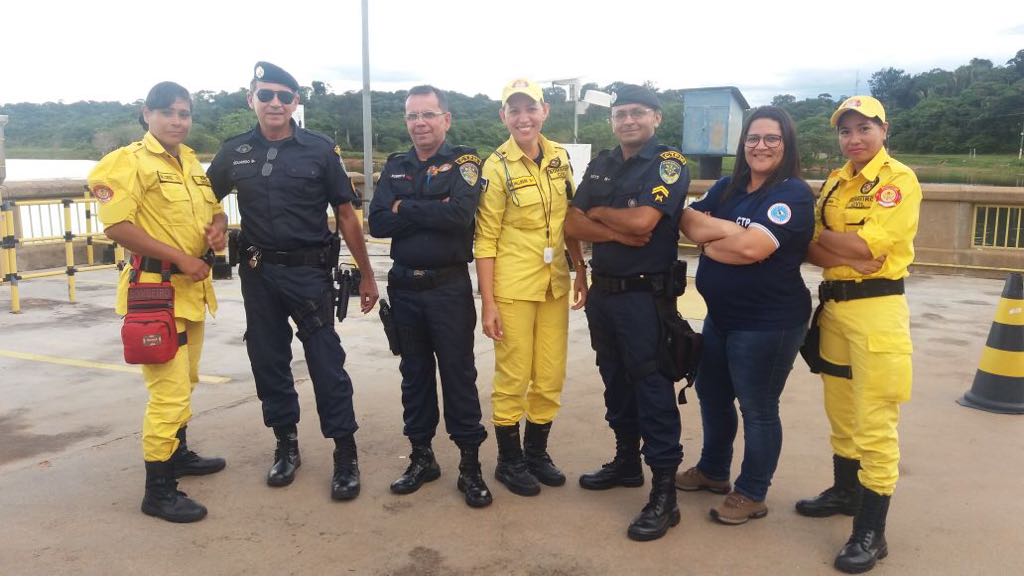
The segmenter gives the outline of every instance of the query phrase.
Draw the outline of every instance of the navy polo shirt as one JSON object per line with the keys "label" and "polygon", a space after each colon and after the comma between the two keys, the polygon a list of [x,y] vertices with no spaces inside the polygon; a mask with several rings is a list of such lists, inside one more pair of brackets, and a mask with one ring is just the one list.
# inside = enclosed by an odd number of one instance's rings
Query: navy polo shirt
{"label": "navy polo shirt", "polygon": [[630,159],[624,160],[620,147],[602,151],[589,165],[577,192],[572,201],[572,206],[585,212],[594,207],[630,208],[640,206],[650,206],[662,212],[663,216],[653,230],[650,241],[642,247],[633,247],[614,242],[598,242],[593,245],[592,267],[595,273],[608,276],[625,277],[638,275],[667,273],[678,256],[679,223],[690,180],[688,167],[684,158],[676,149],[658,144],[653,137]]}
{"label": "navy polo shirt", "polygon": [[[382,238],[392,237],[391,256],[395,263],[409,268],[420,269],[438,268],[470,262],[473,258],[472,247],[475,214],[483,181],[480,177],[481,160],[472,147],[450,146],[446,141],[430,159],[420,162],[414,148],[406,152],[393,154],[386,160],[371,205],[368,219],[371,236]],[[402,200],[398,212],[393,214],[391,208],[396,200]]]}
{"label": "navy polo shirt", "polygon": [[716,326],[724,330],[771,330],[791,328],[809,321],[811,306],[810,295],[800,274],[800,265],[804,260],[814,232],[814,197],[806,182],[797,178],[791,178],[768,188],[751,192],[735,191],[723,203],[722,196],[731,178],[727,176],[715,183],[702,198],[691,204],[689,208],[740,224],[746,228],[756,227],[771,238],[778,248],[764,261],[746,265],[734,265],[719,263],[705,255],[701,255],[696,276],[696,284],[707,305],[709,315]]}
{"label": "navy polo shirt", "polygon": [[355,199],[354,189],[343,166],[335,143],[326,136],[300,128],[292,121],[293,137],[278,141],[267,141],[258,128],[225,141],[206,172],[218,199],[224,199],[234,188],[237,192],[242,234],[249,243],[268,250],[283,251],[322,246],[329,243],[332,234],[327,223],[327,206],[336,207]]}

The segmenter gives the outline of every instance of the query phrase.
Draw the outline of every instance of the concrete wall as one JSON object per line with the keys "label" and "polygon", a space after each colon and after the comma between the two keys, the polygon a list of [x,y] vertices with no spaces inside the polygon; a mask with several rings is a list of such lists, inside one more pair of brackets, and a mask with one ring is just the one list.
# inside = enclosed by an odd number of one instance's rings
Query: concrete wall
{"label": "concrete wall", "polygon": [[[974,214],[974,204],[1024,206],[1024,188],[963,185],[924,184],[919,231],[915,243],[917,253],[914,268],[927,272],[941,272],[1000,278],[1004,277],[1007,269],[1024,270],[1024,249],[975,248],[971,246]],[[59,180],[52,181],[14,182],[0,188],[4,200],[22,200],[52,198],[81,198],[86,182],[79,180]],[[19,269],[64,267],[63,244],[48,247],[30,246],[18,248]],[[696,180],[691,183],[690,195],[700,195],[714,183],[710,180]],[[364,176],[351,172],[353,183],[361,190]],[[809,181],[813,190],[818,191],[820,181]],[[103,246],[97,245],[96,255],[99,261]],[[76,253],[76,263],[84,262],[84,251],[80,258]]]}

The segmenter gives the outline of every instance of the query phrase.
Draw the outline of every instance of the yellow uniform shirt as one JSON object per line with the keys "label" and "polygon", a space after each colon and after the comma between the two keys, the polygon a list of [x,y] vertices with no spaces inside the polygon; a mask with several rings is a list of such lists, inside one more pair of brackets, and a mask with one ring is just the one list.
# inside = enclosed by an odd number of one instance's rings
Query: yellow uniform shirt
{"label": "yellow uniform shirt", "polygon": [[[181,163],[165,150],[156,138],[147,132],[143,139],[109,153],[97,165],[88,177],[89,190],[98,201],[98,215],[105,227],[125,221],[135,224],[156,240],[177,248],[192,256],[200,257],[208,250],[204,227],[212,222],[213,216],[223,211],[194,152],[184,145],[179,146]],[[185,275],[175,274],[171,280],[175,290],[175,316],[197,322],[205,319],[205,308],[216,313],[216,302],[210,277],[197,284]],[[127,311],[127,290],[131,268],[126,266],[120,277],[117,295],[116,311],[123,316]],[[160,274],[143,272],[139,282],[160,282]]]}
{"label": "yellow uniform shirt", "polygon": [[[567,152],[561,147],[540,135],[540,144],[543,154],[540,167],[525,155],[511,137],[504,143],[483,163],[483,175],[487,183],[482,193],[477,213],[474,252],[475,258],[495,258],[494,297],[513,300],[544,301],[549,289],[556,299],[566,294],[570,286],[568,266],[565,257],[564,224],[566,212],[573,189],[573,178]],[[544,263],[545,247],[551,247],[551,263]]]}
{"label": "yellow uniform shirt", "polygon": [[840,169],[833,171],[823,185],[816,212],[816,238],[824,226],[835,232],[856,232],[867,244],[874,258],[885,254],[886,258],[881,270],[865,277],[849,266],[825,268],[824,275],[825,280],[851,280],[863,278],[878,278],[899,279],[908,276],[908,268],[914,258],[913,239],[917,232],[922,192],[915,173],[909,168],[889,156],[883,147],[870,162],[855,176],[850,162]]}

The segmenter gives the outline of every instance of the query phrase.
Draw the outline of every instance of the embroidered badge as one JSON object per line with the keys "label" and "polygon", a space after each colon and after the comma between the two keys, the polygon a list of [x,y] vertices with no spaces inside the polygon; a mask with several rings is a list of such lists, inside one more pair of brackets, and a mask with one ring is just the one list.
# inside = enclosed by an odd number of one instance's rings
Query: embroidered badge
{"label": "embroidered badge", "polygon": [[167,172],[162,172],[158,171],[157,174],[159,182],[163,183],[184,184],[180,176],[176,174]]}
{"label": "embroidered badge", "polygon": [[479,177],[479,170],[476,164],[470,162],[466,162],[460,166],[459,170],[463,178],[470,186],[474,186],[477,184]]}
{"label": "embroidered badge", "polygon": [[337,156],[341,157],[341,150],[340,145],[336,145],[334,148],[334,151]]}
{"label": "embroidered badge", "polygon": [[776,224],[782,225],[788,223],[793,215],[791,209],[786,203],[775,203],[768,209],[767,214],[770,221]]}
{"label": "embroidered badge", "polygon": [[248,143],[244,143],[236,148],[235,151],[241,154],[245,154],[251,151],[252,150],[252,146]]}
{"label": "embroidered badge", "polygon": [[560,166],[561,166],[561,164],[560,159],[556,157],[556,158],[552,159],[548,164],[549,168],[556,168]]}
{"label": "embroidered badge", "polygon": [[455,162],[457,165],[461,165],[467,162],[471,162],[477,164],[481,164],[481,160],[478,156],[471,154],[465,154],[456,159]]}
{"label": "embroidered badge", "polygon": [[682,166],[674,160],[663,160],[659,166],[659,175],[662,181],[666,184],[671,185],[677,182],[680,176]]}
{"label": "embroidered badge", "polygon": [[682,165],[686,165],[687,162],[684,156],[681,153],[671,150],[663,152],[658,156],[664,160],[668,160],[673,159],[678,161]]}
{"label": "embroidered badge", "polygon": [[101,203],[106,203],[110,201],[114,195],[113,189],[105,185],[100,184],[95,186],[91,190],[91,195]]}
{"label": "embroidered badge", "polygon": [[660,185],[652,189],[651,193],[655,201],[659,203],[664,203],[670,195],[669,190],[665,187]]}
{"label": "embroidered badge", "polygon": [[255,70],[255,75],[257,79],[261,79],[264,77],[265,73],[264,68],[261,66],[257,66]]}
{"label": "embroidered badge", "polygon": [[438,173],[447,171],[451,169],[452,165],[449,163],[445,163],[445,164],[438,166],[436,172]]}
{"label": "embroidered badge", "polygon": [[899,204],[902,200],[902,196],[899,188],[894,185],[885,185],[875,194],[875,200],[878,205],[886,208],[890,208]]}
{"label": "embroidered badge", "polygon": [[873,181],[867,182],[862,186],[860,190],[861,194],[866,194],[872,190],[877,183],[877,179]]}

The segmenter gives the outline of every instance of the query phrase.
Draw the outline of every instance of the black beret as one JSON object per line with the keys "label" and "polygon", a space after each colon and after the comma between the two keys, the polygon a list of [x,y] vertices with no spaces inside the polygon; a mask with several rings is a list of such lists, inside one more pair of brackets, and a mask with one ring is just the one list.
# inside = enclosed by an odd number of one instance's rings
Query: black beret
{"label": "black beret", "polygon": [[612,106],[618,106],[628,104],[640,104],[658,110],[662,109],[660,103],[656,95],[650,90],[641,86],[629,84],[622,85],[613,93]]}
{"label": "black beret", "polygon": [[278,66],[268,62],[260,61],[255,64],[253,80],[284,85],[295,91],[299,91],[299,85],[295,78],[289,73]]}

